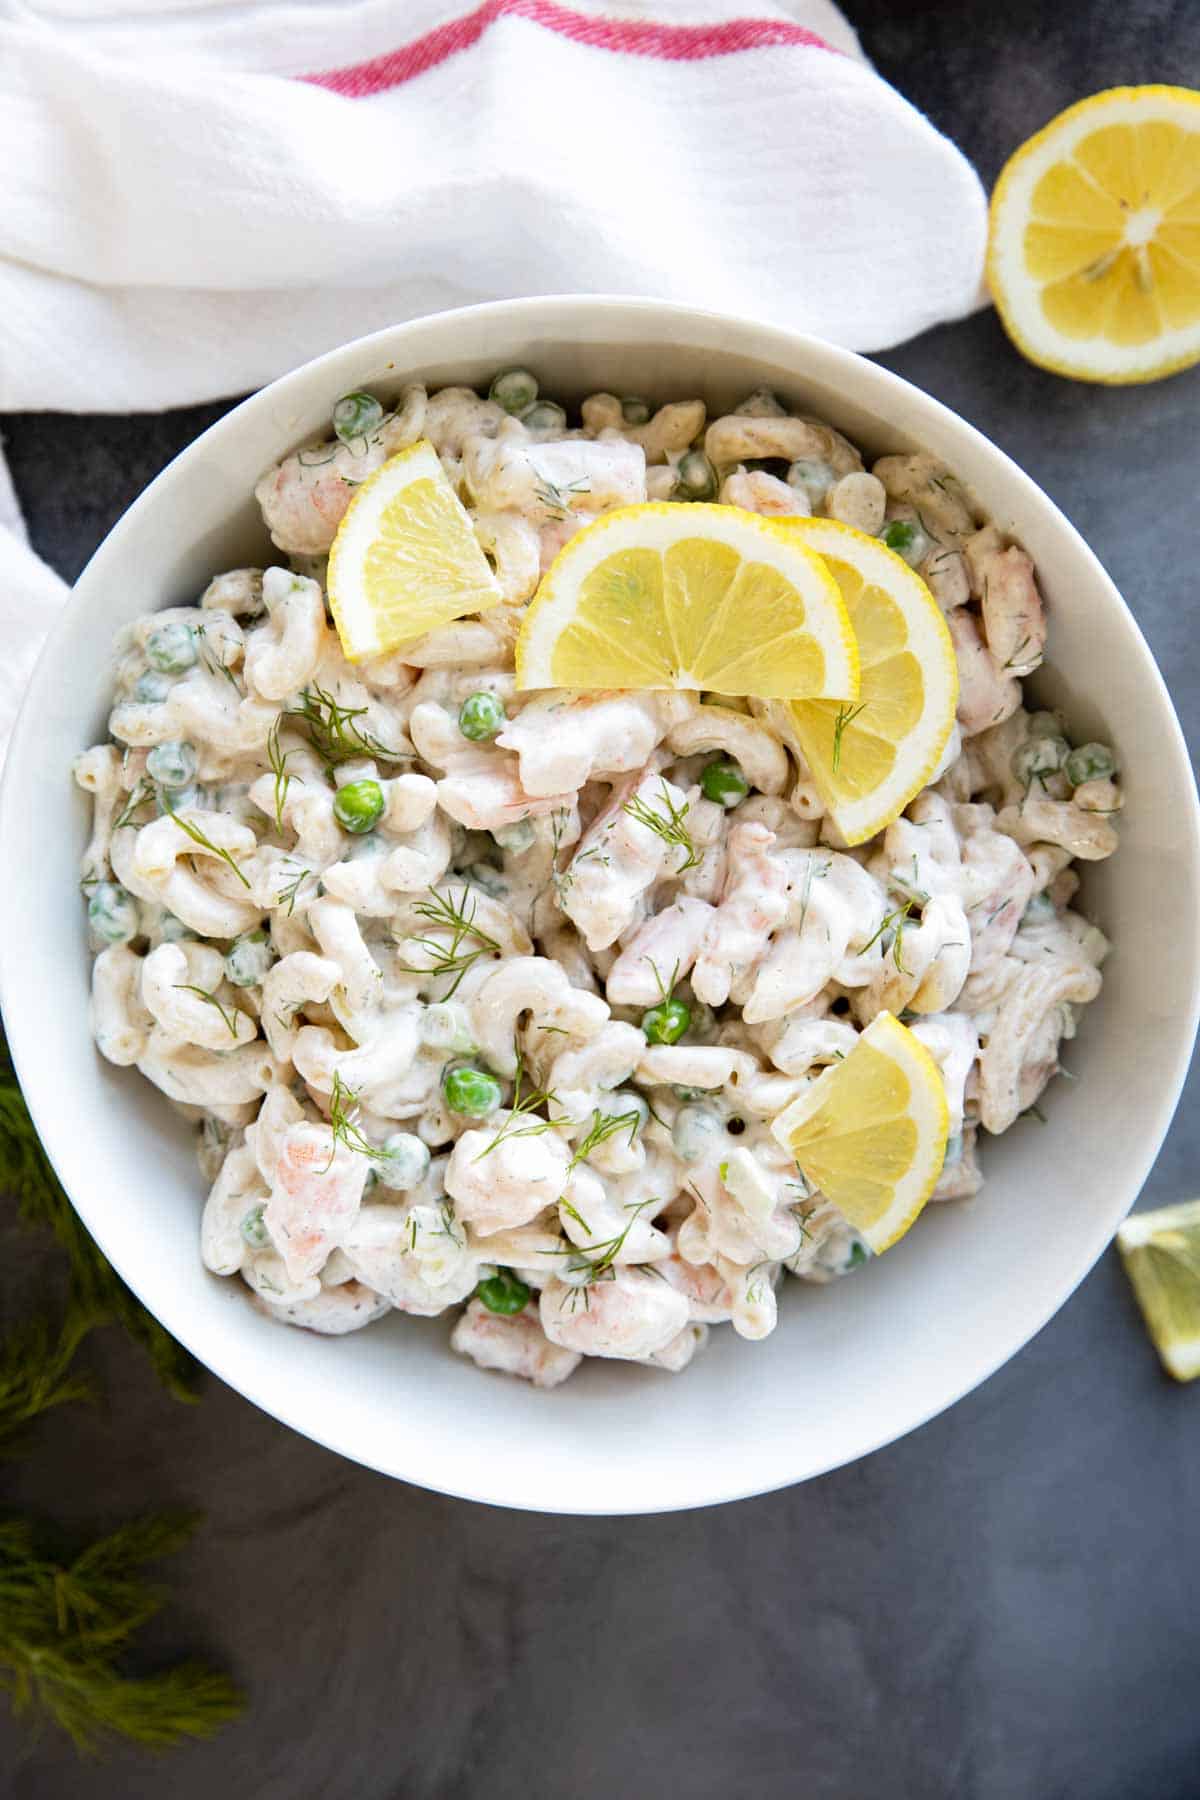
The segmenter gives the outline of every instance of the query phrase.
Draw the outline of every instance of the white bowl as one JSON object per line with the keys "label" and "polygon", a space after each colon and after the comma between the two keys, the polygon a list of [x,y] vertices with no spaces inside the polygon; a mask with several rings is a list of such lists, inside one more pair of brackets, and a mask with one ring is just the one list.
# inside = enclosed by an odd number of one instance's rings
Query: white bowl
{"label": "white bowl", "polygon": [[[324,1445],[393,1476],[483,1502],[567,1513],[637,1513],[697,1506],[772,1490],[851,1461],[919,1425],[988,1377],[1053,1315],[1101,1253],[1148,1173],[1177,1101],[1195,1031],[1198,993],[1198,812],[1187,752],[1163,682],[1133,619],[1093,554],[1037,486],[969,425],[894,375],[852,354],[782,331],[662,303],[567,297],[506,302],[449,313],[379,333],[316,360],[243,403],[185,450],[127,512],[92,559],[36,670],[12,743],[0,807],[0,848],[8,875],[0,905],[0,974],[9,1039],[31,1112],[62,1181],[98,1243],[139,1297],[197,1357],[256,1404]],[[1100,999],[1085,1011],[1069,1060],[1078,1080],[1052,1086],[1045,1126],[1026,1122],[984,1147],[987,1186],[976,1203],[933,1207],[900,1245],[855,1278],[824,1289],[786,1283],[777,1332],[760,1345],[717,1331],[699,1362],[680,1378],[627,1365],[594,1362],[550,1394],[476,1368],[447,1350],[448,1324],[393,1316],[355,1336],[330,1340],[275,1325],[256,1312],[240,1283],[213,1279],[200,1265],[197,1230],[204,1191],[186,1129],[155,1088],[97,1057],[87,1027],[88,961],[77,880],[88,809],[67,775],[71,755],[104,736],[116,629],[146,610],[193,601],[214,571],[262,558],[268,549],[251,495],[255,480],[278,455],[322,429],[338,394],[410,379],[477,384],[513,364],[532,364],[548,393],[573,400],[601,387],[665,398],[701,394],[717,409],[762,383],[831,421],[869,452],[927,446],[945,460],[1034,557],[1050,609],[1050,663],[1036,684],[1039,699],[1064,706],[1076,735],[1116,745],[1127,795],[1120,854],[1085,874],[1084,905],[1116,942]]]}

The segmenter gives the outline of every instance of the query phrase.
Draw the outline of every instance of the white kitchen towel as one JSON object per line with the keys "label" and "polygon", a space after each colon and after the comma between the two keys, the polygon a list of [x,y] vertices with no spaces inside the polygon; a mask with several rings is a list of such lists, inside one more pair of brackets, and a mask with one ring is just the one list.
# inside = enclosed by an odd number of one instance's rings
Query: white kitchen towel
{"label": "white kitchen towel", "polygon": [[[159,408],[250,389],[339,342],[410,316],[482,299],[543,292],[625,292],[666,297],[759,317],[865,350],[887,346],[978,304],[987,218],[981,185],[960,152],[870,68],[832,0],[572,0],[247,0],[0,0],[0,409],[130,410]],[[0,582],[21,582],[20,551],[0,549]],[[0,671],[0,736],[12,703],[11,660]]]}

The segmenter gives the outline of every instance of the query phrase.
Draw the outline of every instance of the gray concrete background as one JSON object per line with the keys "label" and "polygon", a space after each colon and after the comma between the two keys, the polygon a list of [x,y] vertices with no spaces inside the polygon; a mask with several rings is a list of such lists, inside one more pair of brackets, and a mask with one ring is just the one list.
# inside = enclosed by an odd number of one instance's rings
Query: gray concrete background
{"label": "gray concrete background", "polygon": [[[530,1796],[649,1796],[959,1800],[1182,1800],[1200,1795],[1200,1391],[1178,1390],[1160,1375],[1111,1252],[1039,1338],[977,1393],[906,1440],[818,1482],[735,1507],[637,1521],[569,1520],[495,1512],[392,1484],[292,1436],[210,1377],[201,1405],[184,1410],[161,1395],[137,1351],[112,1332],[96,1346],[108,1403],[51,1417],[33,1456],[4,1472],[3,1499],[90,1527],[151,1505],[202,1505],[209,1526],[171,1572],[177,1600],[151,1634],[149,1653],[205,1652],[228,1663],[251,1694],[248,1718],[207,1746],[83,1767],[51,1736],[36,1744],[0,1716],[0,1792],[14,1800],[142,1800],[168,1788],[175,1800],[530,1800]],[[962,412],[1029,469],[1088,537],[1132,605],[1167,675],[1191,743],[1200,735],[1200,665],[1195,634],[1199,370],[1144,389],[1106,391],[1063,383],[1022,363],[987,313],[880,359]],[[878,66],[961,144],[990,182],[1007,152],[1069,100],[1108,85],[1160,79],[1200,86],[1200,17],[1192,0],[916,5],[856,0],[846,6]],[[215,405],[146,419],[13,416],[3,423],[8,453],[37,547],[70,576],[156,470],[223,409]],[[1142,1205],[1195,1194],[1197,1084],[1194,1078]],[[0,1247],[0,1300],[14,1307],[45,1279],[53,1261],[5,1219]]]}

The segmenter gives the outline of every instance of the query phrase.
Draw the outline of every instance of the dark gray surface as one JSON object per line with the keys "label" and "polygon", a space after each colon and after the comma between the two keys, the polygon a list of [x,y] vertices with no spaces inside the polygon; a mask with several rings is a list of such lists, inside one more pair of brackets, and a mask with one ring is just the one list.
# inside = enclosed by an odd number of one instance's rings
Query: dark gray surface
{"label": "dark gray surface", "polygon": [[[158,1650],[205,1650],[228,1661],[251,1694],[250,1716],[210,1745],[79,1769],[69,1751],[0,1723],[0,1792],[14,1800],[136,1800],[170,1791],[176,1800],[451,1800],[680,1795],[950,1800],[1189,1800],[1200,1793],[1199,1390],[1178,1390],[1161,1377],[1111,1253],[1038,1340],[978,1392],[907,1440],[828,1478],[761,1500],[690,1515],[626,1521],[575,1521],[502,1513],[422,1494],[341,1462],[277,1426],[211,1378],[201,1406],[182,1410],[158,1392],[136,1350],[111,1334],[99,1348],[109,1405],[49,1420],[35,1455],[6,1474],[4,1497],[90,1527],[149,1504],[201,1504],[210,1525],[174,1572],[179,1601],[154,1633]],[[929,336],[882,359],[965,414],[1024,464],[1088,536],[1133,606],[1166,672],[1192,744],[1200,732],[1200,666],[1194,627],[1199,370],[1151,388],[1109,391],[1068,385],[1022,364],[989,314]],[[881,68],[954,135],[990,180],[1007,150],[1071,98],[1115,82],[1198,79],[1200,24],[1194,4],[900,6],[865,0],[847,7]],[[38,547],[70,575],[153,472],[220,411],[218,406],[144,420],[12,417],[5,428],[12,467]],[[1177,1200],[1196,1190],[1195,1079],[1142,1203]],[[48,1263],[11,1229],[0,1243],[0,1293],[7,1303],[36,1287]]]}

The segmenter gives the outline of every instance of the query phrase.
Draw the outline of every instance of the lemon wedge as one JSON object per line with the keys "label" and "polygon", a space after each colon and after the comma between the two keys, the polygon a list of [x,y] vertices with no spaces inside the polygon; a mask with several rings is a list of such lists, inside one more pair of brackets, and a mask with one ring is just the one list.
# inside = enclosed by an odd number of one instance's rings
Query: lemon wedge
{"label": "lemon wedge", "polygon": [[896,817],[928,781],[941,758],[953,728],[958,696],[958,671],[952,642],[940,609],[924,582],[906,562],[876,539],[832,520],[788,519],[786,528],[808,549],[819,554],[840,589],[858,646],[861,670],[859,695],[851,706],[824,699],[793,701],[787,712],[821,798],[848,844],[864,842]]}
{"label": "lemon wedge", "polygon": [[928,1200],[942,1169],[948,1134],[948,1112],[942,1076],[925,1046],[890,1013],[882,1012],[871,1022],[845,1060],[827,1069],[773,1122],[772,1131],[806,1176],[843,1214],[877,1255],[894,1244],[910,1227]]}
{"label": "lemon wedge", "polygon": [[1190,1381],[1200,1375],[1200,1200],[1129,1216],[1117,1231],[1117,1246],[1152,1340],[1167,1371],[1179,1381]]}
{"label": "lemon wedge", "polygon": [[1143,382],[1163,377],[1200,359],[1200,92],[1180,87],[1154,85],[1103,91],[1068,108],[1016,152],[1002,171],[991,202],[988,277],[1003,323],[1021,351],[1034,362],[1069,377],[1107,383]]}
{"label": "lemon wedge", "polygon": [[439,626],[499,604],[501,590],[474,533],[470,518],[454,491],[430,442],[421,440],[389,459],[362,484],[346,512],[330,550],[327,584],[330,606],[345,655],[352,661],[385,653]]}
{"label": "lemon wedge", "polygon": [[820,695],[852,700],[858,693],[858,655],[840,591],[820,559],[781,524],[727,505],[647,503],[608,512],[571,538],[553,562],[525,616],[515,652],[519,688],[701,689],[729,696],[781,697]]}

